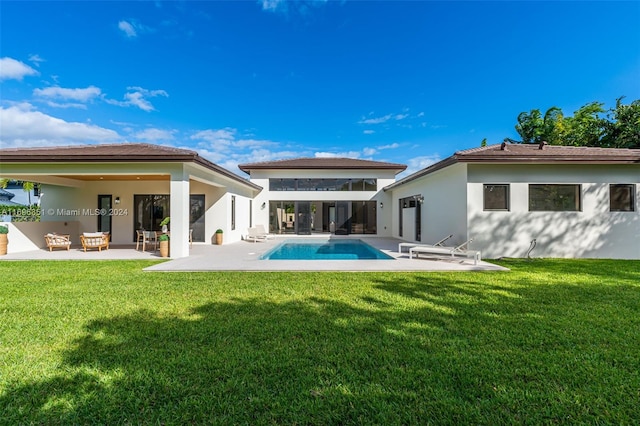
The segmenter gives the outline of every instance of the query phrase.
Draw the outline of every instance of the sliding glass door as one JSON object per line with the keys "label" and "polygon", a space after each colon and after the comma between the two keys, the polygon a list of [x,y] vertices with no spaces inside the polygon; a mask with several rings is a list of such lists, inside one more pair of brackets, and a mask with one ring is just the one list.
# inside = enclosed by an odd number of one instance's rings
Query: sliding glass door
{"label": "sliding glass door", "polygon": [[[112,208],[112,195],[99,194],[98,197],[98,208],[101,213],[98,217],[97,231],[102,232],[110,232],[110,238],[112,238],[111,229],[112,231],[112,216],[110,212]],[[106,212],[106,214],[102,213]]]}
{"label": "sliding glass door", "polygon": [[311,203],[307,202],[297,201],[296,204],[297,229],[297,234],[302,235],[311,235],[311,222],[312,224],[311,215]]}
{"label": "sliding glass door", "polygon": [[136,235],[135,230],[159,231],[161,230],[160,224],[164,218],[170,215],[170,195],[149,194],[151,195],[134,195],[134,225],[133,240],[135,241]]}
{"label": "sliding glass door", "polygon": [[376,201],[271,201],[269,206],[270,232],[284,234],[289,233],[303,235],[308,235],[314,232],[325,232],[338,235],[359,234],[377,234],[377,214]]}

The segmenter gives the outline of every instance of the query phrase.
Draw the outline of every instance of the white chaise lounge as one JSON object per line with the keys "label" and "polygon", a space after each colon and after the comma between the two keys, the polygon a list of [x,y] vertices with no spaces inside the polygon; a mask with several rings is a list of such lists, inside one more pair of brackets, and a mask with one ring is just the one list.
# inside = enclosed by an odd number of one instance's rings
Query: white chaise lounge
{"label": "white chaise lounge", "polygon": [[444,247],[444,242],[453,237],[452,233],[434,244],[430,245],[431,244],[412,243],[408,242],[399,243],[398,246],[398,253],[402,253],[403,248],[407,248],[407,250],[413,247],[421,246],[430,247]]}
{"label": "white chaise lounge", "polygon": [[274,235],[268,233],[265,228],[264,225],[258,224],[255,227],[256,231],[259,236],[263,236],[267,239],[275,238],[274,237]]}
{"label": "white chaise lounge", "polygon": [[430,255],[431,257],[442,258],[455,258],[456,256],[460,256],[474,259],[474,264],[477,264],[481,259],[481,252],[477,250],[470,250],[466,247],[474,240],[471,239],[455,247],[418,246],[409,249],[409,256],[412,260],[414,256],[418,259],[419,254]]}
{"label": "white chaise lounge", "polygon": [[261,241],[265,241],[267,240],[267,236],[258,232],[258,229],[254,227],[250,227],[247,231],[246,240],[256,242]]}

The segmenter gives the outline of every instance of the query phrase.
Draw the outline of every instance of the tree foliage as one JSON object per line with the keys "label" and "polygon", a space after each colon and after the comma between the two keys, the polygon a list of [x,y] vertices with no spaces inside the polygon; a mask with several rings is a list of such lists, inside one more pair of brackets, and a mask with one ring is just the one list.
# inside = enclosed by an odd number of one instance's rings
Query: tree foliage
{"label": "tree foliage", "polygon": [[620,148],[640,148],[640,100],[636,100],[626,105],[622,103],[623,96],[616,101],[616,106],[608,110],[604,110],[604,104],[600,102],[592,102],[583,106],[574,112],[574,116],[565,116],[560,108],[554,106],[548,109],[543,116],[539,109],[533,109],[529,112],[521,112],[518,116],[515,128],[522,139],[522,143],[538,143],[545,141],[552,145],[563,145]]}
{"label": "tree foliage", "polygon": [[[31,192],[35,187],[35,183],[27,181],[15,181],[18,183],[22,183],[23,191],[27,192],[28,196],[28,202],[30,206],[31,204]],[[1,179],[0,180],[0,188],[5,189],[8,185],[11,180],[9,179],[3,178]]]}

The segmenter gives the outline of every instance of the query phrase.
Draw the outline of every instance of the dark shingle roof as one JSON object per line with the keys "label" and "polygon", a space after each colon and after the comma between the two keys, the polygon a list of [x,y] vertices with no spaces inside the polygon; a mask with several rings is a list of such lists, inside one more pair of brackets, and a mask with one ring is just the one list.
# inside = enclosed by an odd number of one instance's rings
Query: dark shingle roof
{"label": "dark shingle roof", "polygon": [[0,160],[7,162],[20,162],[24,161],[37,162],[65,161],[70,162],[76,161],[89,162],[97,161],[101,162],[110,161],[183,161],[193,160],[199,156],[195,151],[164,146],[142,143],[123,143],[118,144],[77,145],[27,148],[9,148],[0,150]]}
{"label": "dark shingle roof", "polygon": [[263,189],[234,173],[215,164],[201,156],[195,151],[185,149],[142,143],[122,143],[116,144],[80,145],[26,148],[12,148],[0,149],[0,163],[64,163],[87,162],[105,163],[114,162],[118,163],[127,162],[193,162],[213,171],[258,190]]}
{"label": "dark shingle roof", "polygon": [[640,164],[640,149],[626,149],[587,147],[564,146],[541,144],[499,144],[459,151],[452,156],[408,176],[384,188],[384,190],[391,189],[442,169],[456,163],[496,163],[565,164]]}
{"label": "dark shingle roof", "polygon": [[500,162],[590,162],[604,163],[611,162],[640,162],[640,150],[588,147],[565,146],[541,144],[503,144],[495,145],[459,151],[454,154],[458,161],[471,162],[481,161]]}
{"label": "dark shingle roof", "polygon": [[407,166],[402,164],[347,158],[321,157],[313,158],[299,158],[274,161],[240,164],[238,167],[243,171],[249,174],[251,170],[266,169],[322,169],[326,170],[337,169],[352,169],[389,170],[394,170],[396,174],[405,170]]}

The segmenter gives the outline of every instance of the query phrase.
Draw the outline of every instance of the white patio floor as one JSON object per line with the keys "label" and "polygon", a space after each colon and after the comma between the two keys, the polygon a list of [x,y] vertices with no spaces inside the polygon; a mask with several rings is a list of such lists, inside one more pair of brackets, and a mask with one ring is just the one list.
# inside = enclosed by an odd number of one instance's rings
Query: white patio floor
{"label": "white patio floor", "polygon": [[[424,258],[416,259],[409,259],[408,253],[398,253],[398,243],[403,242],[395,238],[356,236],[349,237],[362,240],[394,258],[393,260],[259,260],[261,255],[286,239],[295,238],[297,236],[280,236],[266,241],[258,242],[241,241],[220,246],[202,243],[194,243],[187,258],[171,259],[146,268],[147,271],[364,271],[503,271],[508,269],[481,260],[476,266],[471,259],[437,260]],[[27,252],[10,254],[0,257],[1,261],[20,260],[162,260],[158,251],[148,250],[144,252],[135,249],[135,245],[128,246],[114,246],[101,252],[94,250],[85,252],[79,247],[72,247],[69,251],[60,249],[50,252],[46,249]],[[328,235],[320,235],[316,238],[328,238]],[[331,238],[347,238],[333,236]]]}

